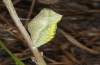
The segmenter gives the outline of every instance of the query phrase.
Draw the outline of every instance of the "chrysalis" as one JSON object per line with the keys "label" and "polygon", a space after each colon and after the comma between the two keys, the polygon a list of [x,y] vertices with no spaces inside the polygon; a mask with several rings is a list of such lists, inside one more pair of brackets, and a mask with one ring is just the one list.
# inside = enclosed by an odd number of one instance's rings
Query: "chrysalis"
{"label": "chrysalis", "polygon": [[41,10],[41,12],[36,16],[35,17],[32,21],[28,23],[28,30],[31,35],[31,36],[33,43],[36,47],[40,47],[42,45],[46,43],[52,39],[54,37],[57,26],[57,24],[61,19],[62,17],[63,16],[55,12],[50,9],[44,8],[45,9]]}

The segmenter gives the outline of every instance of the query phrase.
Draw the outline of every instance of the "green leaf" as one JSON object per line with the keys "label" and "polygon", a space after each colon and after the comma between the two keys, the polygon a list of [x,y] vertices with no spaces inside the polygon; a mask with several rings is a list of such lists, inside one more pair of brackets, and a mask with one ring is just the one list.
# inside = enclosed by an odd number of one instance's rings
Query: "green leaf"
{"label": "green leaf", "polygon": [[48,42],[53,38],[54,38],[57,26],[57,23],[61,20],[62,16],[62,15],[59,14],[50,9],[46,8],[42,9],[44,10],[40,10],[42,11],[36,16],[35,17],[32,21],[28,23],[28,31],[30,32],[33,43],[36,47],[41,47],[39,46],[43,45]]}
{"label": "green leaf", "polygon": [[0,41],[0,46],[11,56],[14,60],[16,64],[17,65],[26,65],[18,58],[8,49],[7,48],[3,43],[3,42]]}

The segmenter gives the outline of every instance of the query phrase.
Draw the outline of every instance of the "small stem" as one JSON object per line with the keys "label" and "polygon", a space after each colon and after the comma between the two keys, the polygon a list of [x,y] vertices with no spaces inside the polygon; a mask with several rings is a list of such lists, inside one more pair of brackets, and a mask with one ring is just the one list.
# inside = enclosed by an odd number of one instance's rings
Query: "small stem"
{"label": "small stem", "polygon": [[40,53],[36,47],[35,48],[34,44],[31,39],[28,33],[23,25],[20,20],[20,19],[17,14],[11,1],[12,0],[3,0],[3,1],[7,8],[14,22],[23,36],[26,41],[31,49],[33,54],[34,54],[34,55],[36,59],[38,64],[36,65],[46,65],[46,64]]}
{"label": "small stem", "polygon": [[[34,8],[35,2],[35,0],[33,0],[31,5],[29,13],[27,17],[27,19],[30,19],[31,16]],[[29,21],[27,20],[25,24],[25,28],[26,28]]]}

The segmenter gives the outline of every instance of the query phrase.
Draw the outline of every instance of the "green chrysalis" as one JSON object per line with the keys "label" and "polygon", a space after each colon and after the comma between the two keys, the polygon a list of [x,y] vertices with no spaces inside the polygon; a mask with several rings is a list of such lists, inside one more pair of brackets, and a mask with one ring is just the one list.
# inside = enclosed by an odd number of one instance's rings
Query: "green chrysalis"
{"label": "green chrysalis", "polygon": [[62,16],[62,15],[59,14],[50,9],[45,8],[42,10],[41,11],[37,16],[36,15],[34,19],[32,19],[32,21],[28,23],[28,30],[31,35],[32,40],[34,44],[36,47],[40,47],[42,45],[46,43],[52,39],[54,37],[57,26],[57,23],[61,20]]}

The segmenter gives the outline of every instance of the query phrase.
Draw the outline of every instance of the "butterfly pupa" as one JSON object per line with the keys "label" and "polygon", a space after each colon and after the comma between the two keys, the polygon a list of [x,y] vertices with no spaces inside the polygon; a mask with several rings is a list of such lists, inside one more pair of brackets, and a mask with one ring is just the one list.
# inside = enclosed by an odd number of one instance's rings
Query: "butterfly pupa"
{"label": "butterfly pupa", "polygon": [[57,23],[61,20],[62,16],[62,15],[59,14],[50,9],[46,8],[44,8],[44,9],[40,11],[40,12],[36,17],[35,15],[35,19],[34,17],[31,22],[28,23],[28,30],[31,36],[33,43],[36,47],[39,47],[44,44],[50,41],[55,35],[56,29],[57,27]]}

